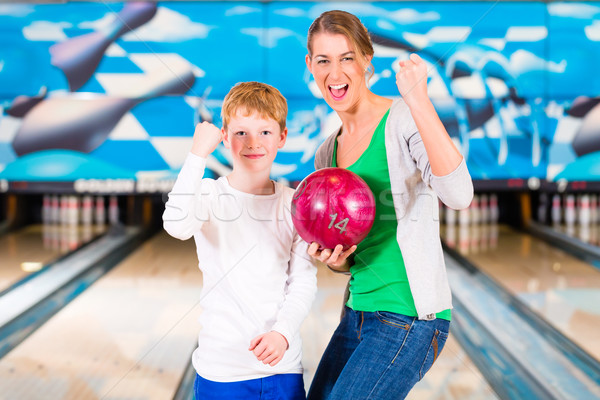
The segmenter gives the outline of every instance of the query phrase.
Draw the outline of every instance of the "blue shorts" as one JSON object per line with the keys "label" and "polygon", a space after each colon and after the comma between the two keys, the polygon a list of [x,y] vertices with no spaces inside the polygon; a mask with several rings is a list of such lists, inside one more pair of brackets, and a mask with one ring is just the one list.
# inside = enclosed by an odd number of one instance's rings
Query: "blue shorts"
{"label": "blue shorts", "polygon": [[216,382],[205,379],[196,374],[194,385],[195,400],[305,400],[306,396],[304,388],[303,374],[279,374],[263,378],[232,382]]}

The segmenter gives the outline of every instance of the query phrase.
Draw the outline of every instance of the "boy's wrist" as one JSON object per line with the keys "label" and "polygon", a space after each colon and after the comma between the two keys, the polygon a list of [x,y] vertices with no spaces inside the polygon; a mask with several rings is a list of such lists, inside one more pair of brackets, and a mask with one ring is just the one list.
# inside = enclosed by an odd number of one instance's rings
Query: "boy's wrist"
{"label": "boy's wrist", "polygon": [[286,345],[286,349],[290,348],[289,347],[289,343],[287,339],[283,333],[282,335],[282,333],[275,330],[271,331],[275,333],[276,333],[281,336],[284,340]]}

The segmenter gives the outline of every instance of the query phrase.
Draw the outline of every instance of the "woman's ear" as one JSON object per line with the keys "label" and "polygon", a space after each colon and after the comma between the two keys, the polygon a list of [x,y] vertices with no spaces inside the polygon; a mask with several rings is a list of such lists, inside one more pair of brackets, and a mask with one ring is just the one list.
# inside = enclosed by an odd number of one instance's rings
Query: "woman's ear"
{"label": "woman's ear", "polygon": [[307,54],[305,57],[305,61],[308,69],[311,73],[312,75],[311,64],[311,57]]}

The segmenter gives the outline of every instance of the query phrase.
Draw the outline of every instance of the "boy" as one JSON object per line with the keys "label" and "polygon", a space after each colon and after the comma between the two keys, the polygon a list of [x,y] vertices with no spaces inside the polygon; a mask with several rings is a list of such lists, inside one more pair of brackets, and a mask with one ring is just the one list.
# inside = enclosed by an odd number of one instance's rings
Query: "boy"
{"label": "boy", "polygon": [[[223,129],[206,122],[196,125],[191,152],[187,157],[167,202],[163,218],[165,231],[182,241],[194,236],[203,280],[201,328],[197,347],[192,356],[192,361],[197,373],[194,389],[197,400],[212,399],[306,399],[302,379],[300,325],[308,313],[316,291],[316,268],[312,259],[307,255],[307,246],[294,229],[289,211],[294,190],[270,180],[270,170],[278,150],[285,144],[287,133],[286,125],[287,103],[278,90],[268,85],[256,82],[248,82],[235,85],[225,98],[222,109]],[[229,175],[215,179],[202,179],[207,159],[221,141],[231,152],[233,170]]]}

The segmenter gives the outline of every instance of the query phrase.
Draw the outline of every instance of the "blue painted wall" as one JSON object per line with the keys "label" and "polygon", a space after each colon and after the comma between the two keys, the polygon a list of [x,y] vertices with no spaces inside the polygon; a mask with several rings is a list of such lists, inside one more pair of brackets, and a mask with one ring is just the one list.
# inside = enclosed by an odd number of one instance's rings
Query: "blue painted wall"
{"label": "blue painted wall", "polygon": [[[300,180],[313,170],[314,151],[335,126],[337,118],[320,98],[304,63],[306,32],[312,20],[327,9],[343,9],[358,15],[380,44],[376,46],[372,87],[375,93],[392,97],[397,96],[394,64],[415,50],[430,64],[429,92],[447,128],[467,158],[469,169],[475,179],[503,179],[537,177],[543,179],[600,180],[600,109],[594,99],[600,95],[600,81],[596,71],[600,61],[600,3],[484,2],[384,2],[380,3],[240,2],[159,2],[154,16],[137,28],[114,37],[101,53],[99,64],[81,87],[73,89],[64,70],[58,67],[54,50],[59,43],[72,44],[74,57],[82,57],[89,46],[76,47],[82,37],[110,37],[124,12],[125,3],[71,3],[55,5],[0,4],[0,179],[11,181],[75,180],[81,178],[170,179],[177,173],[190,146],[195,123],[206,118],[220,124],[220,106],[225,93],[238,81],[258,80],[275,85],[289,101],[289,140],[278,156],[272,175],[290,180]],[[134,99],[92,149],[72,150],[62,140],[50,140],[52,145],[38,151],[18,152],[18,138],[47,126],[77,111],[72,102],[99,104],[108,98]],[[161,95],[160,80],[175,81],[187,67],[195,77],[182,93]],[[44,98],[23,115],[11,115],[21,101],[35,101],[36,96]],[[68,99],[69,107],[52,107],[44,114],[35,109],[58,99]],[[224,148],[216,151],[214,160],[227,167],[229,159]],[[79,122],[84,128],[94,119],[103,117],[94,116]]]}

